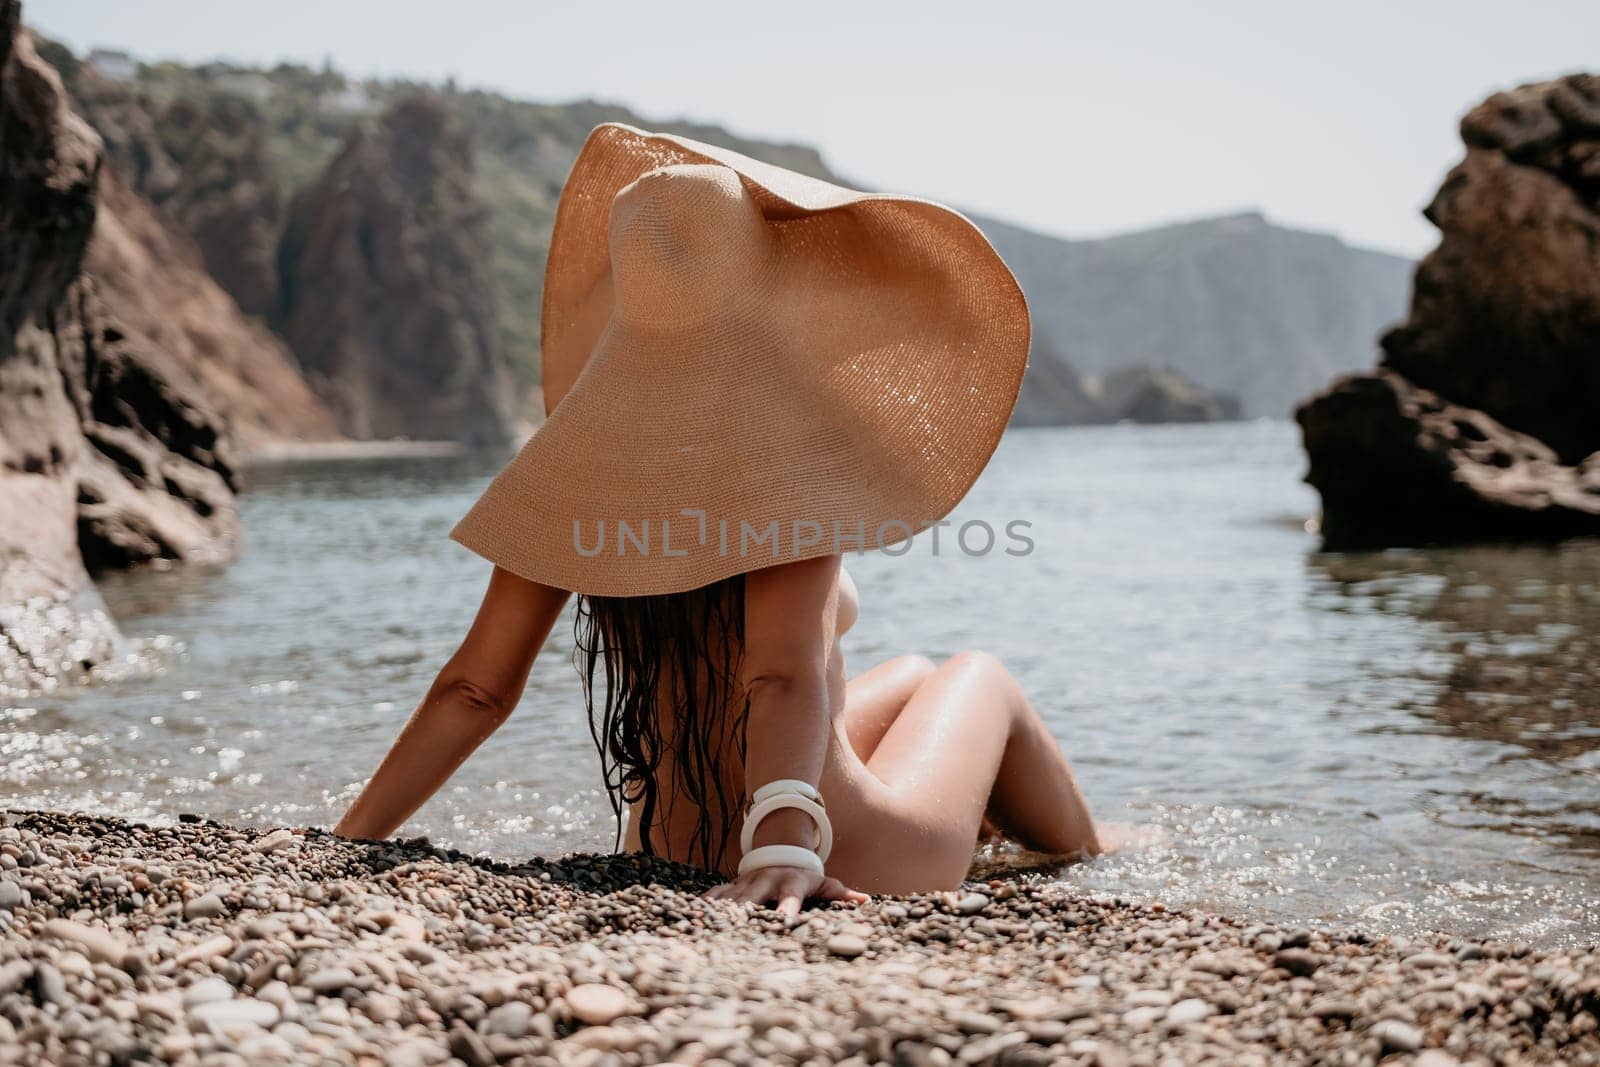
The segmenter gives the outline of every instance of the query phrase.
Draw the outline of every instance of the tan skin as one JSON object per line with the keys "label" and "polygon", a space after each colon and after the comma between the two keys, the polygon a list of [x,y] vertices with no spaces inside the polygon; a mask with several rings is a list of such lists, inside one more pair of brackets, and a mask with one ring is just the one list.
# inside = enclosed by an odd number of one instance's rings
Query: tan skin
{"label": "tan skin", "polygon": [[[855,619],[856,593],[837,556],[773,566],[746,574],[741,682],[750,698],[744,763],[730,750],[724,765],[746,794],[775,779],[800,779],[819,786],[836,835],[825,877],[793,867],[772,867],[737,876],[739,826],[730,826],[723,873],[731,879],[706,894],[719,900],[773,904],[793,915],[807,899],[860,901],[866,892],[899,893],[955,888],[969,869],[974,843],[987,823],[1029,848],[1068,857],[1101,853],[1101,840],[1067,759],[1014,679],[992,655],[964,652],[938,665],[911,655],[889,661],[847,682],[839,635]],[[334,832],[350,838],[387,838],[422,805],[507,717],[520,699],[531,667],[570,595],[496,567],[472,627]],[[755,844],[812,844],[814,830],[808,816],[782,809],[764,819],[755,832]],[[687,859],[696,818],[683,806],[651,835],[656,851],[671,858]],[[657,781],[664,796],[676,786],[669,763]],[[637,829],[630,824],[628,847],[639,848]]]}

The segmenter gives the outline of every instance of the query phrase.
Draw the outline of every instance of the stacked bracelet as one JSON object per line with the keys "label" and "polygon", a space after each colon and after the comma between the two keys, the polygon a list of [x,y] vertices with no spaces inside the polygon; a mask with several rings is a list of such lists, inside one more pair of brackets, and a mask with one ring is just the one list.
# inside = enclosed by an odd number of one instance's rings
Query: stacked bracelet
{"label": "stacked bracelet", "polygon": [[[743,824],[740,842],[743,855],[737,871],[742,875],[749,871],[775,866],[799,867],[821,875],[833,844],[832,828],[818,791],[808,783],[794,779],[772,781],[752,794],[752,804]],[[781,844],[752,847],[755,830],[767,815],[784,808],[800,810],[810,817],[816,827],[815,844],[809,849],[799,845]]]}
{"label": "stacked bracelet", "polygon": [[743,875],[751,871],[776,866],[794,867],[808,870],[819,876],[824,873],[824,865],[817,853],[802,846],[783,844],[760,846],[745,853],[738,866],[738,874]]}

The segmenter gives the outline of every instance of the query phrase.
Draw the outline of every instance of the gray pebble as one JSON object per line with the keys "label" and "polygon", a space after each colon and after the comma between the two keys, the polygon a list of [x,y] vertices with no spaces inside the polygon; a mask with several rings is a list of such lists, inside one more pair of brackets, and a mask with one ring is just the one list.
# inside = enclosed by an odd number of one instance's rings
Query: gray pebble
{"label": "gray pebble", "polygon": [[849,933],[839,933],[831,936],[826,943],[827,951],[833,955],[845,958],[855,958],[865,953],[869,946],[865,939],[857,935]]}
{"label": "gray pebble", "polygon": [[352,985],[357,981],[353,971],[348,968],[339,966],[330,966],[317,971],[302,981],[303,986],[317,994],[335,994]]}
{"label": "gray pebble", "polygon": [[234,988],[225,980],[215,977],[207,977],[190,985],[183,991],[182,998],[183,1004],[187,1008],[202,1004],[231,1000],[235,994]]}
{"label": "gray pebble", "polygon": [[1215,1009],[1205,1000],[1197,998],[1187,998],[1172,1005],[1167,1011],[1163,1021],[1168,1025],[1176,1027],[1201,1020],[1213,1014]]}
{"label": "gray pebble", "polygon": [[955,905],[955,910],[962,915],[972,915],[982,911],[990,905],[991,901],[987,895],[980,893],[970,893],[960,898]]}
{"label": "gray pebble", "polygon": [[521,1038],[528,1032],[534,1011],[529,1004],[519,1001],[510,1001],[493,1009],[487,1017],[484,1028],[484,1034],[499,1034],[514,1038]]}
{"label": "gray pebble", "polygon": [[227,1025],[249,1024],[268,1029],[279,1021],[280,1011],[277,1006],[257,999],[240,998],[228,1000],[219,1000],[196,1004],[189,1008],[187,1014],[191,1021],[210,1024]]}
{"label": "gray pebble", "polygon": [[187,918],[213,918],[222,916],[226,911],[226,905],[217,893],[209,893],[188,901],[184,904],[184,913]]}
{"label": "gray pebble", "polygon": [[1437,952],[1421,952],[1406,957],[1402,965],[1409,969],[1440,968],[1450,966],[1454,961],[1451,956]]}
{"label": "gray pebble", "polygon": [[1379,1040],[1383,1048],[1388,1051],[1413,1052],[1421,1048],[1423,1037],[1421,1030],[1414,1026],[1394,1019],[1385,1019],[1372,1026],[1372,1032]]}
{"label": "gray pebble", "polygon": [[60,1005],[66,1003],[66,991],[64,978],[59,970],[48,962],[41,961],[35,964],[33,976],[38,997],[41,1002]]}

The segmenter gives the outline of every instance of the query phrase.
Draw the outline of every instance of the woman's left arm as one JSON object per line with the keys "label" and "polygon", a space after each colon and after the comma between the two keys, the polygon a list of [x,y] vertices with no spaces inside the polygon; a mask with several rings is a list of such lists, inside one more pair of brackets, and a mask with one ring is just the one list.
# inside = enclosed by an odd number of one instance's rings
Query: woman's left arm
{"label": "woman's left arm", "polygon": [[374,774],[333,831],[342,837],[385,839],[441,787],[474,750],[504,722],[520,700],[532,664],[551,631],[569,595],[566,591],[532,582],[496,566],[472,626],[458,650],[444,666]]}

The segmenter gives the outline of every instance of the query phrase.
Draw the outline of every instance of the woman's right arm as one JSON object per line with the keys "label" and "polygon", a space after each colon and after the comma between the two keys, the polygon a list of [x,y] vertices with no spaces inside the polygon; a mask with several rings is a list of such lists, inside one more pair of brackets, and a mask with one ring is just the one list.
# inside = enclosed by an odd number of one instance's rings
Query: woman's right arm
{"label": "woman's right arm", "polygon": [[475,619],[463,643],[441,671],[374,774],[333,831],[342,837],[376,839],[386,838],[439,789],[474,750],[505,721],[520,700],[532,664],[555,623],[570,593],[527,580],[496,566]]}
{"label": "woman's right arm", "polygon": [[[816,787],[820,782],[832,733],[833,701],[843,696],[830,690],[830,660],[835,650],[840,556],[829,556],[752,571],[745,576],[745,625],[740,679],[749,699],[745,745],[746,795],[777,779],[798,779]],[[807,896],[858,902],[868,898],[833,879],[798,867],[779,866],[756,869],[710,891],[708,897],[739,902],[774,902],[785,913],[796,915]],[[767,816],[753,829],[753,846],[787,844],[810,848],[817,830],[807,815],[794,809],[781,809]]]}

